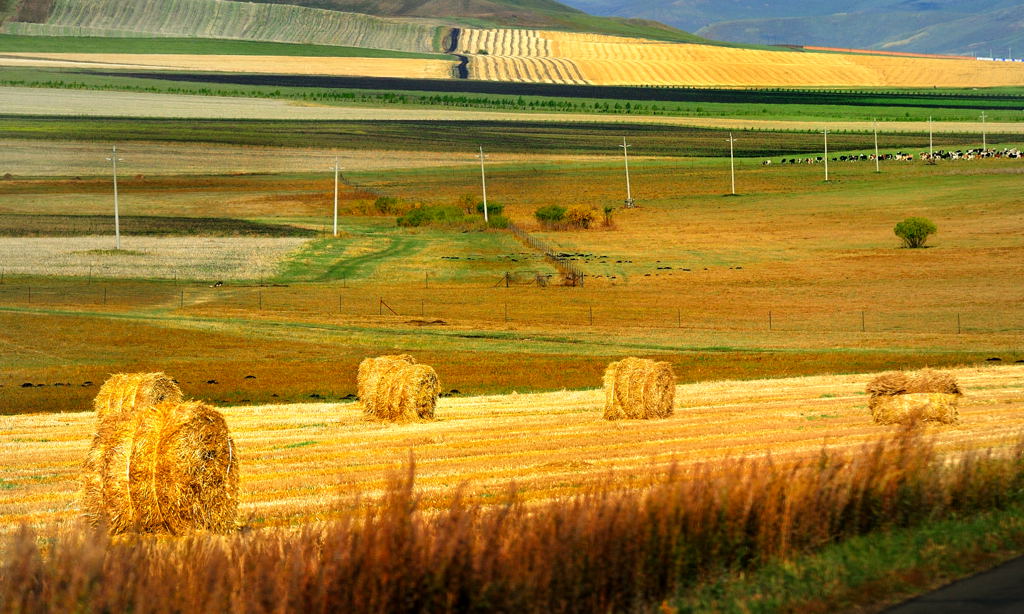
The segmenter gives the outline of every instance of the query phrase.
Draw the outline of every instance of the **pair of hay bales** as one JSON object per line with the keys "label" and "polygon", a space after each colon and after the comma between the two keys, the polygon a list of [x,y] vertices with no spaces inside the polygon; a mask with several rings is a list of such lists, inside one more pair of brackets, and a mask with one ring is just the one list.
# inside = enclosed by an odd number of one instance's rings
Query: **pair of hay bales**
{"label": "pair of hay bales", "polygon": [[236,451],[223,416],[204,402],[184,400],[176,383],[163,373],[114,374],[101,388],[94,402],[98,422],[97,431],[84,464],[82,508],[84,517],[94,526],[104,527],[112,534],[132,532],[181,534],[199,530],[226,532],[234,527],[238,501],[238,463]]}
{"label": "pair of hay bales", "polygon": [[925,368],[913,373],[901,372],[889,372],[881,374],[868,383],[867,391],[870,396],[869,406],[874,422],[880,424],[911,424],[924,421],[931,421],[947,424],[954,424],[959,421],[958,404],[962,391],[956,379],[950,374]]}
{"label": "pair of hay bales", "polygon": [[435,370],[428,365],[418,364],[412,356],[403,354],[364,359],[359,365],[357,379],[357,392],[365,415],[375,419],[400,422],[419,420],[433,420],[441,387]]}

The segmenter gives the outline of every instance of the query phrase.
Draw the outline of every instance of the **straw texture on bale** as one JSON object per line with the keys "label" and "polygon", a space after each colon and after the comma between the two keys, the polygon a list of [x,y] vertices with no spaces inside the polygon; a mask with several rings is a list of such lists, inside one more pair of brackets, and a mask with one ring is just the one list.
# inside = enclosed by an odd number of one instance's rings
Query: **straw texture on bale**
{"label": "straw texture on bale", "polygon": [[380,410],[378,402],[378,393],[381,379],[399,368],[417,363],[411,355],[400,354],[366,358],[359,365],[357,376],[357,393],[365,415],[376,415]]}
{"label": "straw texture on bale", "polygon": [[376,395],[377,404],[373,413],[374,418],[393,421],[430,420],[434,418],[435,406],[441,389],[436,372],[432,367],[420,364],[404,364],[388,372],[380,378]]}
{"label": "straw texture on bale", "polygon": [[93,525],[106,527],[111,534],[134,532],[181,534],[199,530],[225,532],[233,529],[238,503],[238,457],[224,418],[210,406],[198,401],[164,402],[139,409],[120,418],[109,417],[103,420],[87,457],[83,513]]}
{"label": "straw texture on bale", "polygon": [[675,376],[670,363],[630,357],[610,364],[605,372],[603,381],[606,399],[604,417],[609,420],[628,419],[644,419],[665,418],[672,415],[673,411],[675,388]]}
{"label": "straw texture on bale", "polygon": [[904,424],[922,421],[931,421],[947,424],[955,424],[959,421],[958,406],[959,396],[955,394],[937,393],[910,393],[904,394],[878,397],[873,403],[871,408],[874,421],[879,424]]}
{"label": "straw texture on bale", "polygon": [[163,373],[120,373],[112,375],[101,387],[94,401],[94,407],[98,421],[102,421],[108,414],[119,414],[132,411],[139,407],[151,406],[164,401],[179,402],[183,399],[181,390],[173,380]]}
{"label": "straw texture on bale", "polygon": [[948,373],[925,368],[915,372],[889,372],[881,374],[867,384],[867,391],[870,395],[869,407],[874,421],[879,424],[910,423],[920,421],[934,421],[946,424],[955,424],[959,419],[957,405],[962,392],[956,379]]}

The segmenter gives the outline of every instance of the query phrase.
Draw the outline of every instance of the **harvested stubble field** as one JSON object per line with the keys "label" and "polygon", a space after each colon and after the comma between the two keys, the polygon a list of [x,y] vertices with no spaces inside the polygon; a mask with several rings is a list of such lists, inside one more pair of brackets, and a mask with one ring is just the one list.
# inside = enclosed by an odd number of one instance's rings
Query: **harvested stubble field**
{"label": "harvested stubble field", "polygon": [[[470,502],[500,502],[513,480],[520,499],[532,503],[579,493],[594,483],[613,479],[622,486],[639,486],[658,479],[671,464],[688,465],[771,453],[776,460],[818,454],[823,446],[832,449],[852,448],[874,440],[890,429],[872,424],[866,405],[865,385],[870,376],[858,375],[747,382],[719,382],[684,385],[677,388],[675,414],[666,420],[609,422],[602,418],[603,394],[600,390],[440,400],[436,422],[396,425],[365,421],[357,405],[320,404],[226,408],[224,412],[239,451],[241,464],[240,513],[246,526],[286,525],[324,518],[382,494],[390,475],[415,456],[418,484],[426,509],[445,508],[459,485]],[[81,464],[96,421],[92,412],[0,417],[0,438],[7,452],[0,499],[0,526],[10,532],[21,522],[40,526],[73,518],[78,512],[76,493]],[[927,428],[942,448],[954,451],[1016,444],[1024,426],[1024,366],[955,370],[967,393],[961,404],[961,425]]]}
{"label": "harvested stubble field", "polygon": [[8,274],[25,274],[49,276],[100,276],[108,278],[171,278],[216,280],[223,279],[255,280],[275,274],[285,256],[297,250],[308,239],[300,238],[177,237],[121,236],[121,251],[116,251],[113,236],[79,236],[75,237],[0,237],[0,261]]}
{"label": "harvested stubble field", "polygon": [[[281,192],[312,188],[324,193],[325,199],[334,184],[327,185],[337,156],[343,177],[349,172],[428,167],[470,166],[478,163],[469,152],[365,149],[353,137],[343,146],[348,135],[342,132],[335,148],[331,142],[321,147],[280,147],[210,142],[184,143],[132,138],[133,127],[108,119],[105,124],[121,133],[121,139],[115,139],[122,159],[120,183],[128,190],[139,189],[168,192],[199,191],[204,188],[243,193],[266,191],[269,184]],[[100,188],[94,177],[108,173],[109,146],[83,134],[83,140],[48,141],[43,148],[39,141],[28,138],[3,138],[4,156],[0,164],[0,174],[11,173],[14,178],[39,177],[89,177],[88,181],[68,180],[60,187],[47,188],[24,183],[0,182],[0,194],[88,191],[107,192],[110,186],[105,177]],[[587,154],[533,154],[493,152],[488,154],[488,161],[499,164],[532,161],[557,162],[598,161],[610,156]],[[332,131],[338,134],[340,125],[307,127],[302,136],[319,140],[319,135]],[[238,137],[238,123],[225,122],[208,128],[214,133],[232,127]],[[357,194],[343,185],[342,198],[375,198],[367,193]],[[36,133],[46,129],[41,121],[32,121]],[[260,125],[255,130],[267,135],[273,127]],[[220,175],[221,186],[214,186],[209,175]],[[355,131],[363,131],[369,124],[348,126]],[[145,126],[139,133],[152,135],[152,126]],[[186,175],[176,183],[170,175]],[[98,140],[106,141],[108,135],[100,134]],[[168,125],[169,130],[176,130],[178,125]]]}
{"label": "harvested stubble field", "polygon": [[750,49],[680,43],[663,43],[649,40],[538,30],[470,30],[466,31],[461,47],[472,55],[469,67],[472,78],[519,82],[578,83],[604,85],[637,85],[756,87],[987,87],[1024,84],[1024,67],[1007,63],[979,62],[972,59],[930,59],[832,53],[828,54]]}
{"label": "harvested stubble field", "polygon": [[70,68],[87,68],[95,70],[129,69],[306,75],[345,76],[364,76],[421,79],[450,79],[455,65],[452,61],[441,59],[342,57],[302,57],[280,56],[225,55],[82,53],[16,52],[5,53],[0,65],[10,66]]}

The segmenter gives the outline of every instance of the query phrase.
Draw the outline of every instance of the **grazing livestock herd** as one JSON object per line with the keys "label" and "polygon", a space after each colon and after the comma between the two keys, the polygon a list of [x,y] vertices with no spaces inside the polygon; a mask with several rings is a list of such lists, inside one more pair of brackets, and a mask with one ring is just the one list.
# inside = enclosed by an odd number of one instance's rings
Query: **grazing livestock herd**
{"label": "grazing livestock herd", "polygon": [[[923,161],[946,160],[972,160],[984,158],[995,158],[1024,159],[1024,152],[1016,148],[1005,148],[1001,150],[977,148],[968,150],[921,152],[916,158]],[[873,154],[836,155],[829,159],[833,162],[846,162],[875,161],[877,157]],[[885,161],[915,161],[915,154],[903,152],[879,154],[878,159]],[[778,164],[816,164],[824,162],[825,158],[821,156],[814,157],[794,158],[781,158]],[[763,167],[773,165],[772,159],[767,159],[762,162]]]}

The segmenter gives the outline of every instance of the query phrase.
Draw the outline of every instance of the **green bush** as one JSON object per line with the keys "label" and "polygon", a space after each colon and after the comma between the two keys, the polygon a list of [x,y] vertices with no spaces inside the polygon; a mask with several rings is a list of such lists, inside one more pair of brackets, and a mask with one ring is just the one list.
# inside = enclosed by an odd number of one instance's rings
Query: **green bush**
{"label": "green bush", "polygon": [[548,205],[539,208],[534,212],[535,217],[542,226],[547,227],[556,226],[565,222],[566,208],[558,205]]}
{"label": "green bush", "polygon": [[491,214],[489,218],[487,225],[490,228],[506,229],[510,226],[511,222],[508,218],[503,215],[497,214]]}
{"label": "green bush", "polygon": [[894,232],[902,241],[905,247],[910,248],[918,248],[923,247],[929,236],[937,231],[936,225],[926,218],[912,217],[904,220],[895,225]]}
{"label": "green bush", "polygon": [[449,227],[463,225],[477,216],[466,216],[458,206],[423,206],[413,208],[397,219],[397,225],[401,227],[444,226]]}
{"label": "green bush", "polygon": [[375,209],[380,213],[385,215],[398,213],[400,205],[399,201],[397,198],[389,196],[381,196],[376,199],[374,205]]}
{"label": "green bush", "polygon": [[428,225],[432,223],[433,217],[428,208],[419,207],[412,209],[397,219],[397,225],[401,227],[418,227]]}
{"label": "green bush", "polygon": [[[487,206],[488,213],[488,217],[503,215],[504,205],[497,203],[489,202]],[[483,214],[484,210],[483,202],[476,203],[476,209],[477,213]]]}

